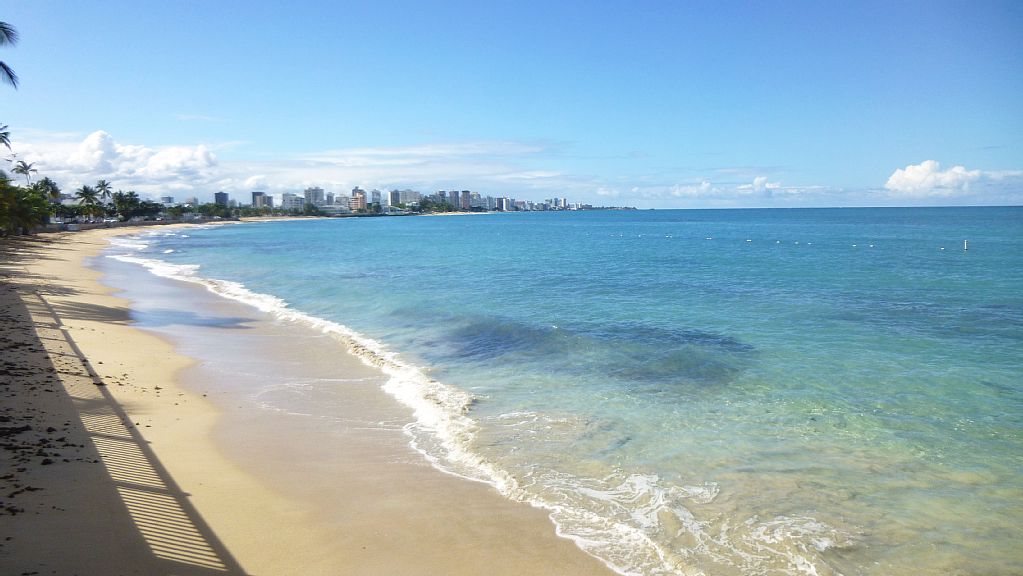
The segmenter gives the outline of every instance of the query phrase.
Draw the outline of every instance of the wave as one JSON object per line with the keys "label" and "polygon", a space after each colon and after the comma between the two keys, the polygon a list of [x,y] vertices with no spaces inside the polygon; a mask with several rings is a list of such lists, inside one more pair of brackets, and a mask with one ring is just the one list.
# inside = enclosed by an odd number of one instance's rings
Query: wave
{"label": "wave", "polygon": [[[597,480],[551,470],[527,470],[519,478],[472,450],[480,425],[469,414],[475,400],[470,393],[431,378],[420,368],[404,361],[383,344],[341,324],[294,310],[283,298],[254,292],[239,282],[202,277],[196,264],[176,264],[137,255],[149,245],[135,239],[128,241],[115,237],[115,245],[135,252],[126,254],[107,254],[112,259],[141,266],[157,276],[200,285],[216,295],[241,302],[281,320],[303,324],[332,337],[365,364],[378,368],[388,377],[382,389],[413,411],[414,421],[403,427],[411,446],[440,471],[489,484],[507,498],[547,510],[559,536],[567,538],[621,575],[693,574],[694,566],[716,565],[740,572],[814,575],[838,573],[830,570],[818,571],[819,552],[851,543],[851,538],[812,519],[779,517],[763,522],[754,517],[739,525],[699,520],[687,506],[709,504],[719,495],[717,484],[679,486],[664,482],[656,475],[619,472]],[[545,418],[534,413],[520,412],[503,415],[515,425]],[[704,341],[705,335],[683,334],[679,338]]]}

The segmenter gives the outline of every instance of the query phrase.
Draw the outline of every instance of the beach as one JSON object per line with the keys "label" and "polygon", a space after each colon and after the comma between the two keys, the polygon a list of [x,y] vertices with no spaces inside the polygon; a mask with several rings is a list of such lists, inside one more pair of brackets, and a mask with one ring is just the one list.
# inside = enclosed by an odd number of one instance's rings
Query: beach
{"label": "beach", "polygon": [[488,485],[439,472],[410,447],[401,427],[413,416],[380,390],[381,373],[338,351],[326,357],[307,344],[324,337],[300,326],[272,322],[249,307],[221,300],[197,286],[181,286],[167,298],[190,298],[202,317],[168,322],[184,332],[222,347],[247,346],[266,362],[258,376],[287,378],[291,368],[313,378],[329,376],[350,382],[333,400],[340,425],[327,435],[313,418],[261,409],[232,395],[245,377],[211,369],[182,352],[187,343],[174,340],[174,331],[142,330],[133,322],[132,305],[104,283],[100,272],[86,264],[108,246],[107,237],[132,230],[69,232],[2,242],[2,364],[4,473],[1,479],[3,520],[0,524],[0,568],[4,573],[119,574],[610,574],[609,569],[557,534],[544,511],[507,500]]}

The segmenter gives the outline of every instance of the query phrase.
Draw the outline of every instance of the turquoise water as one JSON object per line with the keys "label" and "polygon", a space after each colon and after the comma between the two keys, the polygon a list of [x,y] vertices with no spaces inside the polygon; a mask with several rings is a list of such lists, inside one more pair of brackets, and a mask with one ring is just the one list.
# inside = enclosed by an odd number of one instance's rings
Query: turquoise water
{"label": "turquoise water", "polygon": [[1023,574],[1023,250],[1023,208],[939,208],[600,212],[503,214],[457,217],[371,218],[262,223],[147,234],[115,245],[112,254],[166,276],[203,283],[216,292],[335,335],[338,342],[391,376],[385,389],[416,410],[417,420],[406,428],[413,445],[442,469],[493,483],[504,495],[548,509],[560,532],[625,574]]}

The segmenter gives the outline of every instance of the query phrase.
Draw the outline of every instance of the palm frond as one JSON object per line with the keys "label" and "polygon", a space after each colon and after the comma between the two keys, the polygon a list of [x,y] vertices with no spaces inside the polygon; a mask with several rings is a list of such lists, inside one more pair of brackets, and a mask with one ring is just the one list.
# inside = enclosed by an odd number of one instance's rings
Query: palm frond
{"label": "palm frond", "polygon": [[18,32],[16,30],[13,26],[5,22],[0,22],[0,45],[12,45],[16,44],[19,38]]}
{"label": "palm frond", "polygon": [[8,83],[17,88],[18,82],[18,77],[10,67],[3,62],[0,62],[0,81]]}

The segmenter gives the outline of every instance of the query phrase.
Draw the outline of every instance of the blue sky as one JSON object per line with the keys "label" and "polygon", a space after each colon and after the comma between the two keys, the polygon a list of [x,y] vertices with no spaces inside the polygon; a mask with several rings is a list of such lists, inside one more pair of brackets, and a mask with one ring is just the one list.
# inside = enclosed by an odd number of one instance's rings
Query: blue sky
{"label": "blue sky", "polygon": [[68,189],[105,177],[124,190],[205,198],[222,189],[243,198],[254,188],[278,194],[315,185],[340,193],[353,188],[471,189],[486,194],[536,200],[556,196],[589,203],[665,207],[1023,204],[1023,2],[357,2],[150,2],[13,0],[0,16],[22,35],[17,46],[0,48],[0,57],[21,76],[19,90],[0,85],[0,123],[9,125],[14,151]]}

